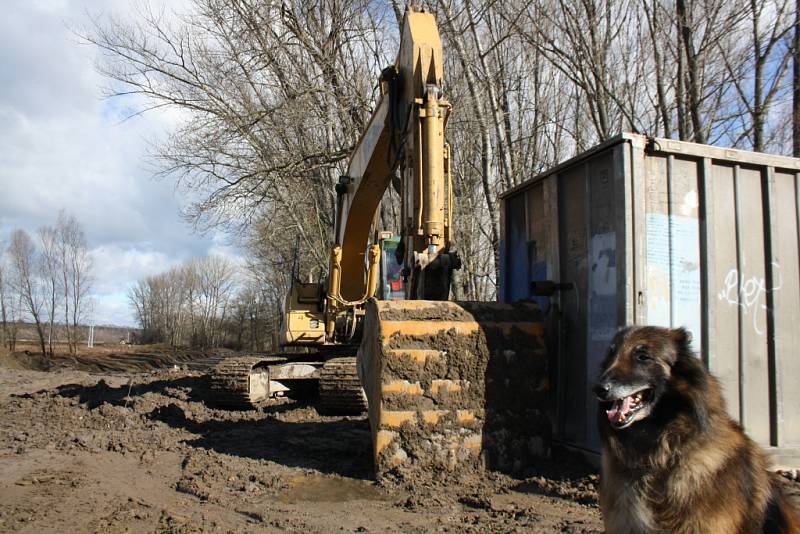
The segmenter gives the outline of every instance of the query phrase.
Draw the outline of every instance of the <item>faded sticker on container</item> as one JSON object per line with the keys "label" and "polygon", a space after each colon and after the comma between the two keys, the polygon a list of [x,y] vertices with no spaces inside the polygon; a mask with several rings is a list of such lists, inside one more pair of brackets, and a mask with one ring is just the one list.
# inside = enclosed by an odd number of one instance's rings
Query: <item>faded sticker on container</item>
{"label": "faded sticker on container", "polygon": [[647,320],[648,324],[670,327],[684,326],[692,332],[694,349],[699,348],[701,329],[701,290],[699,236],[699,223],[697,218],[677,215],[670,216],[659,213],[648,213],[646,219],[647,253]]}

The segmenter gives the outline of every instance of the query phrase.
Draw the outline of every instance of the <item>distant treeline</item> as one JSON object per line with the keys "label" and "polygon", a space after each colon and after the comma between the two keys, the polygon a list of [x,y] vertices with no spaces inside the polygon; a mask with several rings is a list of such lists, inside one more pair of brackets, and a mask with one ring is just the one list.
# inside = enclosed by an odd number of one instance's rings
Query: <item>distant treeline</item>
{"label": "distant treeline", "polygon": [[141,328],[141,341],[147,343],[157,342],[177,346],[200,348],[223,346],[240,350],[268,350],[272,348],[273,333],[279,321],[279,315],[275,300],[267,296],[250,269],[241,269],[225,257],[209,256],[191,260],[168,271],[139,280],[128,292],[129,299]]}

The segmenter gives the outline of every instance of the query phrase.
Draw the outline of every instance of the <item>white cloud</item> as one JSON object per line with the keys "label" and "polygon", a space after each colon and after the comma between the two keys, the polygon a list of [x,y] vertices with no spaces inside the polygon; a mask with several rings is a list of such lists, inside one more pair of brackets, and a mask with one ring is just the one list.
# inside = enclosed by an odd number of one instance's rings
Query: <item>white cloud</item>
{"label": "white cloud", "polygon": [[[130,324],[134,321],[125,296],[129,287],[141,277],[160,272],[187,259],[212,252],[236,259],[236,247],[226,246],[220,238],[194,236],[179,216],[181,205],[171,183],[154,181],[145,165],[146,145],[163,137],[180,119],[180,112],[163,110],[123,120],[144,104],[135,97],[103,100],[100,87],[106,83],[94,70],[97,50],[80,42],[69,28],[86,24],[86,18],[106,11],[130,15],[132,3],[126,0],[102,0],[19,1],[5,7],[0,23],[0,147],[0,241],[5,240],[14,229],[21,228],[33,233],[40,225],[54,224],[58,211],[62,208],[73,214],[84,227],[94,260],[95,322]],[[164,0],[163,4],[177,10],[182,4]]]}
{"label": "white cloud", "polygon": [[93,263],[92,271],[96,279],[93,288],[96,294],[113,294],[127,289],[132,282],[153,275],[160,273],[180,263],[179,258],[171,257],[164,253],[151,250],[142,250],[133,248],[125,249],[117,245],[103,245],[90,250]]}
{"label": "white cloud", "polygon": [[130,310],[130,305],[126,293],[114,293],[110,294],[93,295],[92,310],[87,322],[93,324],[111,325],[120,326],[129,326],[133,327],[138,326],[132,316]]}

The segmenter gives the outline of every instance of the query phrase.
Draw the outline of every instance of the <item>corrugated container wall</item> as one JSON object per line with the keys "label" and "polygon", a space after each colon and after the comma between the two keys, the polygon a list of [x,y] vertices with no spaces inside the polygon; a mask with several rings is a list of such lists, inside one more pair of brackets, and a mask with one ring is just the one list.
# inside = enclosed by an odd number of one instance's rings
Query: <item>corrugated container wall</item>
{"label": "corrugated container wall", "polygon": [[[800,446],[800,232],[799,159],[623,134],[503,194],[500,299],[506,301],[536,298],[547,315],[556,397],[553,420],[558,440],[593,451],[600,450],[595,424],[596,402],[589,391],[609,341],[618,328],[630,324],[650,324],[690,329],[695,349],[721,381],[729,412],[758,443],[791,452]],[[547,280],[573,284],[550,298],[534,297],[530,282]]]}

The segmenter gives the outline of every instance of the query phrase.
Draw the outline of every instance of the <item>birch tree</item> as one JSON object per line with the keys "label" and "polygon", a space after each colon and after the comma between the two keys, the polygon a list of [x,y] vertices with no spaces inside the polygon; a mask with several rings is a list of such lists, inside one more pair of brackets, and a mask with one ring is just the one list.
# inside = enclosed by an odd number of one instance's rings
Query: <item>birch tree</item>
{"label": "birch tree", "polygon": [[24,306],[24,309],[34,322],[42,354],[47,355],[44,331],[42,323],[42,310],[45,300],[42,283],[38,269],[37,252],[34,244],[28,233],[23,230],[16,230],[12,235],[11,242],[9,246],[9,253],[11,264],[11,284]]}
{"label": "birch tree", "polygon": [[0,242],[0,326],[2,326],[2,331],[0,331],[0,345],[11,351],[15,351],[17,327],[17,301],[10,285],[8,256],[6,253],[6,247],[4,242]]}
{"label": "birch tree", "polygon": [[86,316],[90,305],[90,295],[93,282],[92,261],[83,228],[74,215],[69,214],[62,210],[58,215],[55,231],[57,235],[56,246],[61,277],[61,288],[63,292],[63,303],[64,321],[69,349],[72,354],[76,353],[77,333],[79,326]]}
{"label": "birch tree", "polygon": [[40,269],[42,276],[43,290],[45,294],[45,300],[47,324],[47,339],[49,355],[52,359],[54,353],[53,344],[56,340],[55,324],[57,308],[57,304],[60,300],[61,271],[59,262],[58,245],[58,233],[56,229],[50,226],[42,226],[37,230],[41,252],[39,260],[41,264]]}

